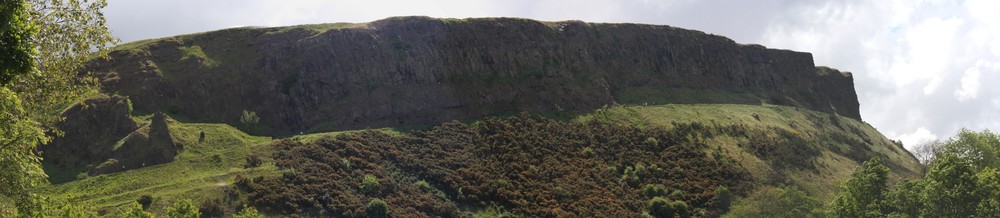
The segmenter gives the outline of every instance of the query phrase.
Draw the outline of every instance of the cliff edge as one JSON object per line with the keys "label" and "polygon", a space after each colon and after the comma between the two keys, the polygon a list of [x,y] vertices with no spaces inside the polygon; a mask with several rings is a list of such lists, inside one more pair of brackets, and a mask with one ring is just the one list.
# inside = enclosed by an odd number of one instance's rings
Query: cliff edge
{"label": "cliff edge", "polygon": [[242,110],[253,111],[259,114],[263,132],[275,135],[387,126],[423,125],[458,119],[469,119],[520,112],[547,113],[566,111],[584,111],[616,104],[708,103],[773,104],[795,106],[861,119],[851,74],[824,67],[815,67],[811,54],[737,43],[727,38],[697,31],[657,25],[588,23],[577,21],[547,22],[510,18],[444,19],[422,17],[395,17],[367,23],[341,23],[269,28],[238,28],[129,43],[118,47],[108,58],[93,61],[89,67],[101,78],[103,92],[129,96],[136,110],[145,112],[164,111],[176,117],[202,122],[223,122],[238,126]]}

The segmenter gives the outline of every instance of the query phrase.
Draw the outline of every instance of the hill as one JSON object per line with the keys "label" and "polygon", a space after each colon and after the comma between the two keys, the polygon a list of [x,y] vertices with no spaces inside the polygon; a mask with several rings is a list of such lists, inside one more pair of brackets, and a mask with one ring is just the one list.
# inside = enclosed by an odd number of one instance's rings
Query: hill
{"label": "hill", "polygon": [[330,24],[267,28],[238,28],[135,42],[121,46],[106,59],[94,61],[90,67],[101,80],[103,92],[129,96],[136,110],[142,112],[162,111],[197,122],[225,123],[238,127],[241,111],[256,111],[267,135],[284,136],[310,130],[316,132],[386,126],[427,125],[458,119],[469,119],[521,112],[544,113],[560,111],[585,112],[604,105],[627,104],[703,103],[774,104],[801,107],[861,119],[851,74],[815,65],[810,53],[770,49],[757,45],[742,45],[726,38],[697,31],[657,25],[584,23],[579,21],[547,22],[511,18],[437,19],[422,17],[398,17],[360,24]]}
{"label": "hill", "polygon": [[[40,149],[53,185],[43,188],[45,195],[93,206],[107,216],[139,198],[149,199],[149,210],[162,215],[175,200],[193,198],[210,215],[231,214],[248,205],[272,215],[287,215],[363,217],[379,211],[368,206],[385,204],[387,213],[396,217],[538,216],[572,217],[577,216],[620,217],[648,215],[655,199],[666,199],[699,217],[717,217],[726,211],[730,193],[738,197],[769,187],[796,186],[813,196],[829,201],[839,184],[863,161],[878,157],[889,167],[891,180],[919,177],[924,169],[910,153],[861,120],[851,74],[813,65],[811,54],[736,43],[723,37],[668,26],[537,21],[507,18],[449,19],[402,17],[357,24],[328,24],[267,28],[238,28],[134,42],[116,47],[109,58],[93,60],[88,66],[101,81],[103,94],[66,109],[62,126],[66,133]],[[139,160],[171,153],[174,158],[148,165]]]}
{"label": "hill", "polygon": [[[792,107],[766,105],[704,104],[670,104],[654,106],[629,106],[600,109],[585,114],[560,116],[562,121],[522,115],[464,123],[445,123],[426,130],[403,131],[390,129],[310,134],[272,141],[246,135],[224,124],[192,124],[170,121],[177,142],[187,146],[174,162],[124,172],[85,178],[48,187],[45,192],[56,197],[66,197],[83,204],[91,204],[109,213],[147,194],[154,198],[150,211],[160,213],[177,199],[192,198],[199,202],[215,202],[231,214],[246,203],[273,214],[301,213],[317,215],[334,214],[361,216],[369,200],[379,198],[388,202],[392,214],[403,216],[448,216],[514,214],[552,216],[596,215],[623,216],[643,213],[648,188],[653,194],[679,192],[675,199],[683,199],[693,208],[713,217],[721,213],[712,199],[716,188],[725,186],[738,195],[766,186],[797,185],[811,195],[827,199],[859,163],[871,157],[879,157],[889,164],[893,180],[920,176],[922,168],[902,147],[884,138],[868,125],[849,118]],[[381,188],[373,192],[362,191],[361,184],[366,175],[373,175]],[[263,163],[258,167],[245,167],[251,155]],[[206,141],[198,142],[199,131],[206,131]],[[316,200],[325,196],[336,201]]]}

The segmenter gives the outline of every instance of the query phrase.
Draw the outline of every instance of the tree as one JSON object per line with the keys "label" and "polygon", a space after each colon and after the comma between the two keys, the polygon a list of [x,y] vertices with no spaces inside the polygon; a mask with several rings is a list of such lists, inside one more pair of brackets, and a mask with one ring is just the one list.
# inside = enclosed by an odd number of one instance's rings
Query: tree
{"label": "tree", "polygon": [[191,199],[180,200],[175,202],[171,207],[167,208],[167,213],[168,217],[173,218],[198,218],[201,214],[198,208]]}
{"label": "tree", "polygon": [[976,177],[977,186],[979,189],[978,193],[981,194],[981,200],[977,207],[976,217],[1000,217],[1000,170],[992,168],[986,168],[986,169],[978,173]]}
{"label": "tree", "polygon": [[0,198],[9,198],[22,215],[41,214],[39,202],[30,192],[34,186],[44,182],[45,175],[39,166],[40,160],[33,151],[38,144],[45,143],[50,139],[44,134],[48,131],[59,133],[52,126],[59,118],[59,109],[77,100],[83,95],[94,91],[95,80],[79,72],[79,68],[90,58],[105,56],[107,46],[116,42],[104,24],[104,18],[100,11],[106,4],[105,0],[82,1],[8,0],[0,3],[0,46],[2,52],[0,59],[0,124],[0,156]]}
{"label": "tree", "polygon": [[967,161],[952,154],[946,154],[937,157],[930,170],[925,178],[925,186],[923,194],[924,207],[922,212],[924,216],[931,217],[971,217],[975,214],[976,208],[980,200],[977,194],[977,187],[975,173],[972,166]]}
{"label": "tree", "polygon": [[895,214],[896,216],[917,217],[921,217],[921,211],[924,206],[921,194],[924,188],[923,182],[920,180],[905,180],[896,184],[886,195],[886,206],[890,214]]}
{"label": "tree", "polygon": [[0,48],[2,52],[0,59],[0,123],[5,124],[0,126],[0,197],[12,200],[15,207],[23,214],[27,214],[33,211],[37,212],[37,206],[26,190],[42,182],[44,178],[44,173],[38,165],[40,159],[32,153],[37,141],[45,139],[44,132],[23,108],[21,100],[16,92],[10,90],[10,84],[16,77],[33,72],[35,65],[34,58],[37,53],[31,40],[38,28],[30,22],[28,3],[21,1],[4,1],[0,6]]}
{"label": "tree", "polygon": [[260,121],[260,120],[256,112],[251,111],[247,110],[243,110],[240,119],[240,121],[246,132],[252,134],[257,131],[256,130]]}
{"label": "tree", "polygon": [[124,208],[121,212],[120,217],[137,218],[153,218],[156,216],[155,215],[149,212],[145,211],[143,205],[138,202],[132,202],[128,207]]}
{"label": "tree", "polygon": [[0,86],[5,86],[9,83],[16,77],[33,71],[35,64],[33,59],[37,52],[33,48],[33,44],[30,39],[38,31],[36,27],[29,22],[28,5],[22,1],[4,1],[0,6],[0,49],[2,49],[2,56],[0,56]]}
{"label": "tree", "polygon": [[881,164],[878,158],[873,159],[865,162],[854,171],[851,176],[842,187],[840,191],[833,201],[830,209],[832,214],[837,217],[883,217],[886,215],[884,206],[887,187],[888,173],[889,169]]}
{"label": "tree", "polygon": [[942,143],[938,148],[934,149],[934,156],[940,156],[948,154],[954,155],[967,161],[974,170],[979,171],[987,167],[1000,168],[1000,135],[987,130],[980,132],[971,131],[966,129],[961,129],[957,135]]}

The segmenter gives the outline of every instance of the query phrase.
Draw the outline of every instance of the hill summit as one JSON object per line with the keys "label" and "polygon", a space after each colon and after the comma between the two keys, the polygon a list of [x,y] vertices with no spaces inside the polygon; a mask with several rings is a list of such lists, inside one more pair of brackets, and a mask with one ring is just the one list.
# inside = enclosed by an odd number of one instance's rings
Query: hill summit
{"label": "hill summit", "polygon": [[257,112],[261,125],[256,128],[261,134],[282,135],[373,127],[427,125],[458,119],[463,120],[521,112],[552,113],[567,111],[585,111],[617,104],[718,103],[789,105],[861,119],[852,74],[814,65],[812,54],[737,43],[727,38],[697,31],[657,25],[588,23],[577,21],[545,22],[512,18],[440,19],[424,17],[394,17],[367,23],[341,23],[268,28],[238,28],[135,42],[118,47],[108,58],[95,61],[89,66],[101,79],[103,92],[129,96],[138,112],[166,111],[172,116],[194,121],[240,125],[241,111]]}

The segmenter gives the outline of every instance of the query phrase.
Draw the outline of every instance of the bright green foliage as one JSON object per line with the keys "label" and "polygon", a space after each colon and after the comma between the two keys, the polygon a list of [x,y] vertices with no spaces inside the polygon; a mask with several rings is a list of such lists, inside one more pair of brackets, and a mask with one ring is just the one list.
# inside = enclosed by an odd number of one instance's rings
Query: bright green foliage
{"label": "bright green foliage", "polygon": [[183,199],[185,200],[180,200],[175,202],[171,207],[167,208],[167,213],[168,217],[173,218],[198,218],[201,214],[198,208],[192,200],[188,199]]}
{"label": "bright green foliage", "polygon": [[[85,60],[92,58],[95,50],[101,55],[106,45],[114,41],[104,24],[104,18],[99,10],[107,4],[104,0],[78,1],[11,0],[0,3],[0,89],[0,199],[10,199],[22,215],[38,216],[54,207],[42,208],[31,192],[35,186],[44,181],[45,175],[39,166],[40,159],[32,152],[37,144],[47,142],[48,138],[44,133],[52,129],[47,127],[59,119],[58,112],[64,106],[77,100],[82,94],[92,92],[93,79],[80,79],[78,69]],[[72,207],[66,207],[58,210],[72,214]]]}
{"label": "bright green foliage", "polygon": [[1000,217],[1000,170],[992,168],[987,168],[977,174],[977,184],[980,190],[978,193],[981,195],[982,199],[977,208],[977,217]]}
{"label": "bright green foliage", "polygon": [[777,188],[766,187],[753,192],[745,198],[737,201],[729,212],[721,217],[735,218],[748,217],[798,218],[817,217],[823,217],[822,208],[822,203],[818,200],[809,196],[804,192],[795,187]]}
{"label": "bright green foliage", "polygon": [[378,198],[372,200],[367,204],[366,211],[370,218],[371,217],[388,217],[388,207],[387,203]]}
{"label": "bright green foliage", "polygon": [[367,175],[364,175],[363,180],[360,186],[359,187],[363,192],[370,193],[374,193],[378,188],[379,184],[375,176],[369,174],[365,174]]}
{"label": "bright green foliage", "polygon": [[235,218],[264,218],[264,216],[258,212],[256,208],[244,205],[244,209],[242,210],[233,217]]}
{"label": "bright green foliage", "polygon": [[5,87],[0,87],[0,122],[6,125],[0,125],[0,198],[7,198],[13,201],[14,205],[23,213],[27,211],[37,211],[39,205],[34,203],[32,194],[26,191],[44,181],[45,175],[40,166],[40,158],[33,153],[34,148],[37,143],[46,139],[43,131],[38,124],[29,118],[20,106],[20,101],[16,95]]}
{"label": "bright green foliage", "polygon": [[865,162],[854,171],[851,176],[843,186],[840,192],[833,202],[830,209],[832,214],[837,217],[885,217],[885,212],[883,206],[886,194],[888,190],[886,183],[888,179],[887,176],[889,169],[881,164],[877,158]]}
{"label": "bright green foliage", "polygon": [[682,201],[670,201],[662,197],[655,197],[648,202],[647,203],[647,209],[651,215],[660,218],[672,218],[676,216],[687,217],[689,216],[688,211],[688,207],[686,203]]}
{"label": "bright green foliage", "polygon": [[72,217],[76,218],[97,217],[97,215],[89,204],[81,204],[74,202],[69,202],[64,199],[68,198],[72,198],[72,196],[65,196],[58,198],[44,197],[34,198],[32,203],[38,207],[19,214],[18,217]]}
{"label": "bright green foliage", "polygon": [[975,173],[971,165],[966,161],[954,155],[948,154],[937,158],[932,168],[925,178],[926,185],[923,195],[925,203],[923,214],[928,217],[971,217],[974,213],[979,201],[977,194],[977,189]]}
{"label": "bright green foliage", "polygon": [[956,136],[946,141],[933,151],[934,155],[939,157],[948,154],[955,155],[962,159],[967,160],[974,170],[978,171],[987,167],[991,167],[996,169],[1000,169],[1000,135],[987,130],[980,132],[976,132],[963,129]]}
{"label": "bright green foliage", "polygon": [[140,203],[136,202],[132,202],[128,207],[124,208],[121,212],[120,217],[135,218],[153,218],[156,216],[155,215],[151,213],[144,210],[142,205]]}
{"label": "bright green foliage", "polygon": [[905,217],[918,217],[921,213],[922,208],[924,208],[924,204],[922,200],[921,194],[924,188],[923,182],[920,180],[905,180],[898,183],[887,193],[885,205],[891,214],[900,215],[905,215]]}

